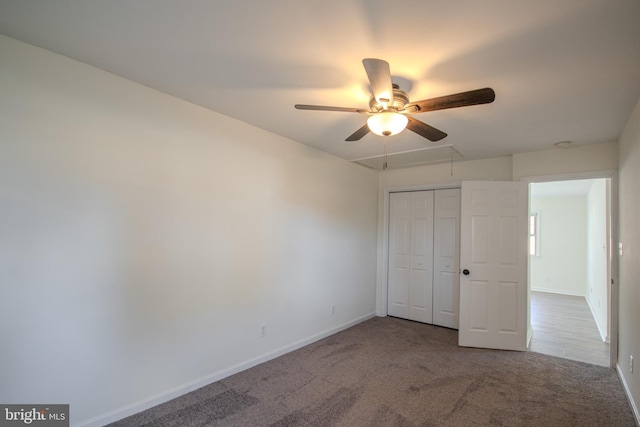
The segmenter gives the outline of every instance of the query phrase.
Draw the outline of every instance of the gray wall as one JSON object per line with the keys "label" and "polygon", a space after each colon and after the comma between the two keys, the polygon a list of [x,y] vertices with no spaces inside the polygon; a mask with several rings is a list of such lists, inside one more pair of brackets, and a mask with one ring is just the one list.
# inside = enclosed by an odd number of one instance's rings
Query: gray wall
{"label": "gray wall", "polygon": [[[73,424],[101,425],[304,344],[373,315],[375,303],[377,173],[69,59],[4,37],[0,39],[0,296],[0,403],[70,403]],[[265,323],[267,336],[260,336]]]}

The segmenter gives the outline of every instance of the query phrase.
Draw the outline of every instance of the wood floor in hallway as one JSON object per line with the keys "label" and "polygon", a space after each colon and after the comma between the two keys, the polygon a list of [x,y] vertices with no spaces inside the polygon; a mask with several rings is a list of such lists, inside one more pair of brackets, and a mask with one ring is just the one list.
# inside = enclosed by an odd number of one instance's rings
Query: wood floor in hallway
{"label": "wood floor in hallway", "polygon": [[609,344],[602,341],[592,314],[584,297],[564,295],[531,291],[531,319],[533,334],[530,344],[529,350],[535,352],[589,363],[602,366],[610,366],[609,357]]}

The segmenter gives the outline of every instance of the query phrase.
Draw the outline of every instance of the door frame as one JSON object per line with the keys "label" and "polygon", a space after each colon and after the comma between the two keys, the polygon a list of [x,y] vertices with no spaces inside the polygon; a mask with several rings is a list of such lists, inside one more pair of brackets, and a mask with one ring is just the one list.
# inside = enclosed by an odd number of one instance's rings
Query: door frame
{"label": "door frame", "polygon": [[388,246],[389,232],[390,202],[390,193],[400,192],[423,191],[446,189],[461,189],[461,181],[443,183],[405,186],[388,187],[384,189],[382,228],[382,248],[380,268],[379,267],[376,294],[376,316],[385,317],[388,315],[388,276],[389,250]]}
{"label": "door frame", "polygon": [[[610,367],[615,368],[617,363],[618,353],[618,324],[619,302],[618,257],[617,242],[619,241],[618,237],[618,174],[617,170],[605,170],[601,171],[549,175],[521,177],[520,180],[529,183],[527,184],[560,181],[564,181],[584,179],[589,179],[610,178],[610,184],[609,216],[610,224],[609,249],[610,253],[609,266],[611,283],[609,283],[611,295],[608,320],[610,327],[609,345],[610,355]],[[530,293],[530,283],[528,283],[528,290]],[[528,327],[531,328],[530,321]],[[530,306],[528,310],[530,313]]]}

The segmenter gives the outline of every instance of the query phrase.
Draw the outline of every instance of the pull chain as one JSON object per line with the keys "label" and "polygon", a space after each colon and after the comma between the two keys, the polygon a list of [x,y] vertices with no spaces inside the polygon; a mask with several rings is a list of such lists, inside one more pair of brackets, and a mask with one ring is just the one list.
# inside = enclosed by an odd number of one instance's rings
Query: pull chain
{"label": "pull chain", "polygon": [[450,171],[450,175],[453,176],[453,161],[454,159],[453,148],[451,148],[451,156]]}
{"label": "pull chain", "polygon": [[384,156],[383,167],[383,171],[387,169],[388,165],[387,160],[387,151],[386,142],[383,142],[384,150]]}

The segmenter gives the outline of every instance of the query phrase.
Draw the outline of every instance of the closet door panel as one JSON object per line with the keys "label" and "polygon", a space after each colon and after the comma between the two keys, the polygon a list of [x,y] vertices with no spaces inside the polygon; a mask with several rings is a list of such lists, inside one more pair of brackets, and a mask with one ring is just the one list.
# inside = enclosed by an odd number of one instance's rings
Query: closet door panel
{"label": "closet door panel", "polygon": [[418,191],[410,193],[411,209],[410,215],[411,219],[411,267],[409,301],[409,319],[426,323],[433,323],[433,237],[434,191]]}
{"label": "closet door panel", "polygon": [[388,315],[404,318],[409,318],[409,289],[411,269],[411,259],[410,255],[411,245],[410,227],[411,223],[410,212],[410,193],[390,193],[389,239],[389,258],[388,281],[388,305],[387,309]]}
{"label": "closet door panel", "polygon": [[388,306],[387,311],[389,315],[452,328],[458,328],[459,308],[459,233],[460,189],[390,193],[388,293]]}
{"label": "closet door panel", "polygon": [[433,324],[458,329],[459,325],[459,240],[460,218],[460,189],[449,189],[435,191],[434,226],[434,273],[433,296]]}

